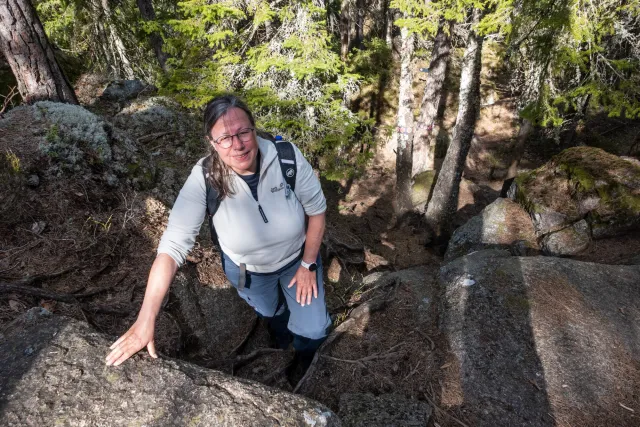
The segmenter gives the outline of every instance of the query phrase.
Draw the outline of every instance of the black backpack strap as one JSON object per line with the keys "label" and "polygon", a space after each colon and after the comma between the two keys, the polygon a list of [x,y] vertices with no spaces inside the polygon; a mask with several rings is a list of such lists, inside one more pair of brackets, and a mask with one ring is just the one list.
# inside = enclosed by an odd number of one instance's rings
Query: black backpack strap
{"label": "black backpack strap", "polygon": [[295,191],[295,187],[297,172],[297,167],[294,147],[292,143],[280,140],[276,136],[276,140],[274,143],[278,153],[278,156],[283,176],[287,185],[287,189],[291,191]]}
{"label": "black backpack strap", "polygon": [[213,218],[219,206],[219,193],[211,184],[209,177],[209,172],[212,159],[210,155],[203,161],[203,171],[206,188],[207,213],[211,237],[213,244],[220,250],[218,238],[213,222]]}

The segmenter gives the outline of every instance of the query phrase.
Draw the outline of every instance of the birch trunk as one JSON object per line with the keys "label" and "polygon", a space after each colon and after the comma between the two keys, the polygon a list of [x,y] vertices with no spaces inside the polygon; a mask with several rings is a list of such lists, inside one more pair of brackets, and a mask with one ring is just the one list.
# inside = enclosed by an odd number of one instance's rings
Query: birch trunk
{"label": "birch trunk", "polygon": [[399,87],[399,97],[397,117],[397,126],[396,130],[397,138],[396,175],[396,214],[400,216],[412,209],[411,194],[412,146],[414,119],[412,110],[413,104],[413,93],[412,89],[413,75],[411,68],[411,63],[413,55],[415,35],[402,27],[401,32],[402,45],[401,52],[401,69]]}
{"label": "birch trunk", "polygon": [[479,110],[480,98],[479,90],[480,86],[481,58],[483,37],[475,33],[475,25],[480,21],[480,11],[474,8],[473,15],[473,25],[469,33],[461,71],[458,114],[452,140],[448,149],[434,189],[433,196],[429,202],[425,216],[427,226],[437,242],[450,234],[451,220],[457,210],[459,187],[463,172],[466,158],[469,151]]}
{"label": "birch trunk", "polygon": [[435,169],[435,158],[436,136],[439,130],[438,111],[444,93],[443,89],[446,77],[451,47],[450,37],[444,29],[445,22],[441,22],[435,39],[420,110],[420,115],[416,123],[416,129],[413,141],[413,156],[412,177],[425,171]]}
{"label": "birch trunk", "polygon": [[56,59],[35,9],[29,0],[1,0],[0,5],[0,47],[18,83],[18,89],[25,102],[32,103],[42,100],[47,100],[79,104],[73,89],[63,72]]}

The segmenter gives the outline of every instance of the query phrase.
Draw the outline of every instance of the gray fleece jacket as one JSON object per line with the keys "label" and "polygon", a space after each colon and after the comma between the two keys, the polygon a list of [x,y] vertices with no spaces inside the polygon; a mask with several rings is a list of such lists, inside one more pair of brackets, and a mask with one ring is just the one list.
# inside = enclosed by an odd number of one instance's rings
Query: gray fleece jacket
{"label": "gray fleece jacket", "polygon": [[[267,273],[276,271],[290,262],[297,256],[305,240],[305,215],[314,216],[326,211],[326,202],[320,184],[311,167],[298,148],[294,147],[297,165],[296,190],[286,197],[286,184],[278,161],[277,152],[273,143],[258,136],[258,144],[260,152],[260,177],[258,185],[258,202],[254,199],[248,186],[235,172],[231,172],[235,194],[226,198],[221,202],[213,220],[222,250],[237,264],[245,263],[248,271]],[[206,188],[202,166],[203,158],[195,166],[180,192],[171,212],[168,225],[158,247],[158,254],[165,253],[172,257],[179,266],[183,264],[189,251],[193,246],[206,213]],[[265,222],[259,210],[260,205],[268,222]]]}

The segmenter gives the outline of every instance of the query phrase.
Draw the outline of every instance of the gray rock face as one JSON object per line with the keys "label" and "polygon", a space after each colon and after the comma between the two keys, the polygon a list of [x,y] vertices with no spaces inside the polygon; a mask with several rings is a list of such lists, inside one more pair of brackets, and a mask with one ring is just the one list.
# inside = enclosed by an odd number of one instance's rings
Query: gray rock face
{"label": "gray rock face", "polygon": [[445,256],[445,260],[451,260],[478,250],[489,249],[511,249],[515,254],[522,255],[537,254],[539,249],[531,220],[528,213],[516,203],[508,199],[498,198],[483,210],[481,214],[474,217],[455,231],[449,243]]}
{"label": "gray rock face", "polygon": [[200,355],[211,359],[218,360],[227,357],[242,341],[253,324],[255,316],[251,307],[237,295],[237,291],[232,286],[226,282],[212,286],[205,286],[198,281],[195,269],[183,268],[178,272],[170,289],[172,300],[185,333],[189,340],[194,342],[204,354]]}
{"label": "gray rock face", "polygon": [[443,328],[451,350],[445,375],[446,392],[442,404],[459,407],[465,415],[467,424],[475,426],[551,426],[560,421],[569,425],[637,425],[637,414],[623,408],[621,404],[637,412],[640,408],[640,302],[640,266],[604,265],[550,257],[511,257],[504,251],[480,251],[453,261],[441,269],[440,282],[445,288]]}
{"label": "gray rock face", "polygon": [[546,235],[542,241],[543,250],[545,254],[553,256],[565,256],[576,255],[589,248],[591,240],[591,236],[589,224],[584,219],[571,226],[555,232]]}
{"label": "gray rock face", "polygon": [[334,414],[324,406],[303,397],[276,390],[251,381],[241,380],[210,370],[176,360],[159,359],[155,360],[143,355],[135,356],[119,367],[106,367],[103,361],[112,339],[94,331],[86,324],[66,318],[30,311],[0,335],[0,425],[73,425],[96,426],[166,425],[269,426],[339,426],[340,422]]}
{"label": "gray rock face", "polygon": [[424,426],[428,423],[432,410],[426,402],[408,399],[402,396],[390,394],[381,395],[376,397],[371,394],[346,393],[340,396],[340,415],[344,426],[353,427],[395,427]]}

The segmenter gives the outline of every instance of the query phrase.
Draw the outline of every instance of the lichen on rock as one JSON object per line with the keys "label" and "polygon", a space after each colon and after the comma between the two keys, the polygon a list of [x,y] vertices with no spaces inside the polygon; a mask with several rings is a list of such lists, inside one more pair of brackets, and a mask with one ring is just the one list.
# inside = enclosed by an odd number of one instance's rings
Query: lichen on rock
{"label": "lichen on rock", "polygon": [[57,165],[66,170],[77,171],[82,169],[83,163],[94,164],[103,164],[112,160],[112,152],[110,144],[110,126],[97,116],[81,106],[47,101],[42,101],[34,104],[33,109],[35,119],[48,122],[49,129],[44,140],[40,142],[39,149],[50,157],[55,158]]}

